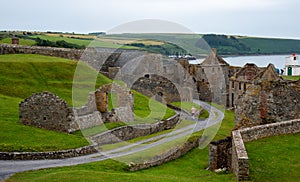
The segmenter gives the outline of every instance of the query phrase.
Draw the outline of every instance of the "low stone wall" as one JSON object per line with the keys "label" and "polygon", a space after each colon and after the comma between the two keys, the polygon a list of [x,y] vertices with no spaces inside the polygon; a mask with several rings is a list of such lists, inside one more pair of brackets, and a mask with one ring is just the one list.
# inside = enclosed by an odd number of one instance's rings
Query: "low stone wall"
{"label": "low stone wall", "polygon": [[269,124],[256,126],[239,130],[241,133],[244,142],[248,142],[259,139],[272,136],[286,134],[291,134],[300,132],[300,119],[296,119],[294,120],[286,121],[282,122]]}
{"label": "low stone wall", "polygon": [[43,152],[0,152],[0,160],[36,160],[55,159],[61,159],[75,157],[91,154],[98,152],[94,146],[86,146],[80,148],[74,149],[57,151]]}
{"label": "low stone wall", "polygon": [[232,170],[236,177],[238,181],[243,180],[248,180],[249,178],[249,168],[248,157],[245,146],[244,145],[241,133],[237,130],[232,132],[232,159],[231,166]]}
{"label": "low stone wall", "polygon": [[5,44],[1,44],[0,47],[0,54],[37,54],[41,55],[59,57],[74,60],[79,60],[84,50],[71,49],[65,48],[41,47],[43,46],[25,46],[17,45]]}
{"label": "low stone wall", "polygon": [[154,124],[148,124],[130,125],[121,127],[111,130],[105,132],[94,136],[89,139],[96,145],[100,145],[116,143],[123,141],[126,141],[135,138],[148,135],[159,132],[165,130],[170,129],[175,126],[178,122],[180,118],[180,114],[176,114],[176,115],[166,120],[164,120]]}
{"label": "low stone wall", "polygon": [[233,172],[239,181],[242,180],[249,180],[249,168],[248,157],[245,146],[244,147],[244,142],[248,142],[259,139],[272,136],[286,134],[294,134],[300,132],[300,119],[293,120],[281,122],[269,124],[256,126],[243,129],[239,130],[232,131],[232,160],[231,167]]}
{"label": "low stone wall", "polygon": [[131,163],[129,166],[129,170],[132,171],[136,171],[142,169],[150,168],[151,167],[160,165],[166,162],[168,162],[178,158],[185,154],[192,149],[198,146],[201,138],[201,136],[193,141],[188,141],[183,144],[184,145],[174,147],[167,151],[154,157],[151,159],[141,164],[139,164]]}

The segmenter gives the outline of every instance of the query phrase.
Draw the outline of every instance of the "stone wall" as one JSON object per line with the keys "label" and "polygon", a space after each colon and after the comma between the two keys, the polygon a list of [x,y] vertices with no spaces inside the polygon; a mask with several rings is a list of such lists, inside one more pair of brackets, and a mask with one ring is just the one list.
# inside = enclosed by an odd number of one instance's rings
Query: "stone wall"
{"label": "stone wall", "polygon": [[129,166],[129,170],[131,171],[135,171],[143,169],[146,169],[151,167],[160,165],[167,162],[171,161],[180,157],[185,154],[192,149],[198,146],[200,142],[201,137],[192,141],[188,141],[183,144],[179,146],[174,147],[161,154],[158,155],[149,160],[148,160],[143,163],[135,164],[136,163],[131,163]]}
{"label": "stone wall", "polygon": [[42,47],[40,46],[26,46],[7,44],[1,44],[0,47],[0,54],[36,54],[50,56],[59,57],[74,60],[79,60],[84,50],[71,49],[65,48]]}
{"label": "stone wall", "polygon": [[293,120],[268,124],[246,128],[238,130],[232,131],[232,155],[231,168],[238,180],[249,180],[249,168],[248,157],[245,146],[244,147],[244,142],[248,142],[259,139],[272,136],[286,134],[292,134],[300,132],[300,119],[295,119],[297,120]]}
{"label": "stone wall", "polygon": [[241,133],[237,130],[232,132],[232,155],[231,168],[236,177],[238,181],[243,180],[248,180],[249,178],[249,168],[248,157],[245,146],[244,145]]}
{"label": "stone wall", "polygon": [[178,114],[166,120],[164,120],[154,124],[146,124],[132,125],[124,126],[110,130],[92,137],[89,139],[96,145],[100,145],[116,143],[123,141],[126,141],[135,138],[148,135],[172,128],[178,123],[180,116]]}
{"label": "stone wall", "polygon": [[227,137],[227,138],[220,140],[211,142],[209,146],[209,169],[214,171],[214,170],[227,168],[226,169],[226,170],[230,170],[231,162],[231,156],[232,144],[231,137]]}
{"label": "stone wall", "polygon": [[290,83],[284,81],[278,80],[279,81],[257,82],[249,86],[245,92],[236,102],[235,119],[235,123],[237,124],[237,128],[241,128],[282,121],[300,118],[300,93],[290,86]]}
{"label": "stone wall", "polygon": [[56,159],[63,159],[68,158],[81,156],[91,154],[98,152],[95,148],[94,146],[84,146],[86,147],[81,147],[76,149],[64,150],[59,151],[39,152],[0,152],[0,160],[37,160]]}
{"label": "stone wall", "polygon": [[75,129],[77,130],[81,129],[80,130],[94,127],[100,125],[104,123],[100,113],[99,111],[92,112],[94,113],[78,116],[75,113],[75,120],[78,126],[79,127]]}
{"label": "stone wall", "polygon": [[[128,90],[116,84],[109,84],[101,87],[95,92],[89,93],[87,105],[77,108],[70,108],[66,102],[53,93],[47,92],[38,93],[34,94],[19,104],[20,122],[23,124],[56,131],[69,133],[77,130],[90,128],[96,126],[103,124],[105,122],[114,122],[118,121],[129,122],[134,120],[133,107],[134,102],[132,93]],[[108,100],[108,92],[115,94],[117,103],[112,104],[115,107],[112,112],[107,110]],[[105,94],[104,100],[96,97],[99,92]],[[99,109],[97,105],[104,105],[104,110]]]}
{"label": "stone wall", "polygon": [[[169,80],[162,76],[154,75],[149,75],[143,77],[139,79],[133,84],[132,89],[133,89],[151,98],[152,97],[157,100],[161,102],[168,103],[179,101],[181,101],[181,96],[178,90],[179,88],[180,90],[179,86],[177,89],[176,85]],[[192,99],[188,100],[191,101]]]}
{"label": "stone wall", "polygon": [[67,103],[56,95],[52,93],[48,92],[38,93],[34,94],[19,104],[19,119],[22,124],[34,126],[41,128],[63,132],[70,132],[75,131],[78,127],[77,123],[74,120],[74,114],[71,108],[68,107]]}

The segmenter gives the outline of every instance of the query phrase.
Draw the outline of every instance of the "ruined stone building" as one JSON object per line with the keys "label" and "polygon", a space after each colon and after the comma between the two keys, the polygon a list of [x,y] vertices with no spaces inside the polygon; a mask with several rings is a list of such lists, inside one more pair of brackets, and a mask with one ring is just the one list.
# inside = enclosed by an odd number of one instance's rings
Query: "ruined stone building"
{"label": "ruined stone building", "polygon": [[196,74],[196,78],[198,81],[197,83],[200,101],[201,100],[213,102],[220,104],[227,105],[228,91],[228,86],[229,80],[228,76],[229,72],[229,65],[221,56],[217,55],[217,49],[213,48],[210,55],[207,57],[205,59],[198,67]]}
{"label": "ruined stone building", "polygon": [[[247,65],[247,68],[253,72],[249,71],[249,74],[245,74],[252,81],[246,83],[246,88],[242,81],[241,90],[242,90],[237,98],[234,103],[236,107],[235,112],[235,123],[237,128],[253,126],[289,120],[293,119],[300,118],[300,94],[299,89],[300,85],[300,81],[287,81],[282,79],[277,73],[273,64],[269,64],[267,68],[259,72],[253,77],[252,73],[253,74],[257,71],[257,67]],[[239,82],[235,83],[233,80],[234,85],[239,87]]]}
{"label": "ruined stone building", "polygon": [[206,57],[202,63],[196,65],[194,64],[189,64],[188,59],[179,59],[178,61],[192,78],[193,82],[196,87],[194,94],[194,98],[209,102],[213,102],[225,105],[227,105],[228,101],[228,96],[229,74],[229,65],[221,56],[217,55],[217,50],[213,48],[210,54]]}
{"label": "ruined stone building", "polygon": [[247,86],[249,86],[252,82],[254,78],[262,69],[257,67],[255,64],[251,63],[247,63],[244,67],[239,70],[234,76],[230,77],[229,82],[229,107],[235,107],[235,102],[238,98],[240,96],[246,91]]}
{"label": "ruined stone building", "polygon": [[[134,102],[132,93],[127,89],[116,84],[109,84],[101,87],[94,92],[89,92],[88,101],[84,106],[75,108],[69,107],[66,102],[53,93],[47,92],[37,93],[27,98],[19,104],[19,121],[23,124],[56,131],[69,133],[77,130],[89,128],[102,124],[105,122],[113,122],[120,121],[127,122],[134,121],[133,106]],[[112,102],[113,109],[108,111],[108,101]]]}

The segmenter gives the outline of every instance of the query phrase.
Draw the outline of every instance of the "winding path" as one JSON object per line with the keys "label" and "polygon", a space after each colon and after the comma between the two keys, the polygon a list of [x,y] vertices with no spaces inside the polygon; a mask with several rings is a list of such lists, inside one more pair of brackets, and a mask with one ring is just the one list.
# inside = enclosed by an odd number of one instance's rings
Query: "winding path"
{"label": "winding path", "polygon": [[[222,121],[224,117],[224,113],[216,108],[204,102],[198,100],[194,100],[194,102],[202,107],[209,112],[210,116],[206,120],[200,121],[200,120],[193,124],[179,129],[175,129],[169,133],[163,134],[143,140],[115,149],[105,152],[101,152],[84,156],[77,157],[65,159],[51,160],[0,160],[0,180],[7,178],[11,175],[15,173],[20,172],[31,170],[36,170],[40,169],[58,167],[67,166],[71,166],[79,164],[100,161],[110,158],[114,158],[124,156],[142,151],[162,144],[176,139],[182,137],[187,136],[195,132],[199,131],[215,124]],[[188,118],[189,116],[184,115]]]}

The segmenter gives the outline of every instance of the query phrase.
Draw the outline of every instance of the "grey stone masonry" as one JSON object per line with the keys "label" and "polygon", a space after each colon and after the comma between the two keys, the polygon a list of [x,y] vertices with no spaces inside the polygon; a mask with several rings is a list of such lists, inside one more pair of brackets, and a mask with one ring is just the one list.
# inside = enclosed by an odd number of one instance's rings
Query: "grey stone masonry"
{"label": "grey stone masonry", "polygon": [[180,118],[179,114],[176,115],[166,120],[153,124],[148,124],[130,125],[117,128],[105,132],[94,136],[90,138],[91,142],[93,142],[95,146],[96,145],[100,145],[116,143],[123,141],[129,140],[135,138],[148,135],[159,132],[165,130],[170,129],[175,126],[178,122]]}
{"label": "grey stone masonry", "polygon": [[72,109],[68,107],[67,103],[63,100],[53,93],[47,92],[40,92],[42,93],[37,93],[27,98],[19,104],[19,119],[20,123],[27,125],[34,126],[41,128],[63,132],[70,132],[75,131],[78,127],[74,120],[74,114]]}
{"label": "grey stone masonry", "polygon": [[36,160],[55,159],[61,159],[75,157],[91,154],[98,152],[94,146],[84,146],[86,147],[82,147],[75,149],[63,150],[59,151],[39,152],[0,152],[0,160]]}

